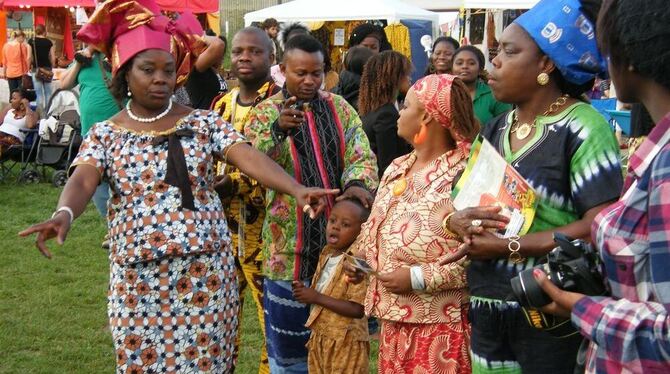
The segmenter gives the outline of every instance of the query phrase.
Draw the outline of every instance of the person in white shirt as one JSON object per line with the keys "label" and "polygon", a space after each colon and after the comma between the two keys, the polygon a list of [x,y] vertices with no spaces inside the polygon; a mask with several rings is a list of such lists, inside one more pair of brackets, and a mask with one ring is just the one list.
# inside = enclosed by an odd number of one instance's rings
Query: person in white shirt
{"label": "person in white shirt", "polygon": [[25,139],[25,135],[21,130],[35,127],[37,120],[37,115],[31,110],[27,96],[27,91],[18,87],[11,92],[10,105],[5,108],[0,115],[2,122],[0,125],[0,156],[4,153],[6,149],[13,145],[21,144]]}

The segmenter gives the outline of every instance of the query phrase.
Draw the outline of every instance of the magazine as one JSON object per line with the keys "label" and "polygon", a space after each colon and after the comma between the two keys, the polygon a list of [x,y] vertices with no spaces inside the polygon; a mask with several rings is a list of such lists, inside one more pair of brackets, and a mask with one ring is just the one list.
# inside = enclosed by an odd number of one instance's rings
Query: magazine
{"label": "magazine", "polygon": [[503,207],[501,214],[509,218],[510,222],[505,229],[495,232],[498,236],[506,238],[527,233],[533,221],[537,205],[536,193],[525,179],[510,165],[506,161],[487,140],[480,136],[473,144],[467,166],[452,193],[453,205],[457,211],[468,207],[497,205]]}

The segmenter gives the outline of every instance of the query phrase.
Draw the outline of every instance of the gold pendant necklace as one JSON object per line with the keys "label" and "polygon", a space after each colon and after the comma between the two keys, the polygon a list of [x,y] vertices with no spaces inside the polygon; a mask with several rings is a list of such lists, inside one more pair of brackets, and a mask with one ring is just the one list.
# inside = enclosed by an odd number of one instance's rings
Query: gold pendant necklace
{"label": "gold pendant necklace", "polygon": [[[515,134],[516,140],[523,140],[527,138],[530,134],[532,129],[536,127],[536,122],[537,118],[531,123],[533,124],[525,123],[519,124],[516,109],[513,115],[512,129],[511,127],[510,133]],[[543,116],[547,116],[555,111],[566,103],[569,96],[567,94],[561,96],[554,102],[550,105],[548,110],[543,113]]]}
{"label": "gold pendant necklace", "polygon": [[404,175],[401,178],[395,182],[392,189],[392,192],[394,196],[399,196],[406,190],[407,186],[407,181]]}
{"label": "gold pendant necklace", "polygon": [[410,158],[415,158],[411,162],[409,167],[404,171],[402,175],[393,185],[392,190],[392,194],[397,197],[403,194],[408,187],[408,183],[406,175],[409,170],[416,161],[416,156],[413,152],[410,156]]}
{"label": "gold pendant necklace", "polygon": [[514,129],[515,134],[517,139],[519,140],[523,140],[527,138],[530,135],[531,129],[535,127],[535,123],[533,123],[533,127],[527,123],[523,123]]}

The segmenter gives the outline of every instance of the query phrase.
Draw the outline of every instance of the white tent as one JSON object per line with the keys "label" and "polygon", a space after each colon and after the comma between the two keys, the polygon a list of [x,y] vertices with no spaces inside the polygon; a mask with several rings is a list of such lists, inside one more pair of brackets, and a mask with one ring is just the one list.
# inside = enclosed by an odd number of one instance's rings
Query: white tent
{"label": "white tent", "polygon": [[425,9],[433,11],[439,11],[456,10],[460,9],[463,5],[463,0],[402,0],[403,2]]}
{"label": "white tent", "polygon": [[529,9],[539,2],[539,0],[463,0],[464,8],[469,9],[483,8],[488,9]]}
{"label": "white tent", "polygon": [[399,0],[337,0],[333,1],[315,0],[296,0],[248,13],[244,15],[245,25],[249,26],[253,22],[261,22],[268,18],[274,18],[281,22],[341,21],[346,20],[370,20],[379,19],[393,22],[405,19],[424,20],[432,21],[434,31],[439,27],[439,18],[438,14],[406,3]]}

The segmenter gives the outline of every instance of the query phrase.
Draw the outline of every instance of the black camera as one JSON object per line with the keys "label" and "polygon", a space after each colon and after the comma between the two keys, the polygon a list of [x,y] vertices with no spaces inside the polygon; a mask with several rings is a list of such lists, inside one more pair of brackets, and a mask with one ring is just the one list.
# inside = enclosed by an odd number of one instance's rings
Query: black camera
{"label": "black camera", "polygon": [[606,293],[606,289],[601,271],[601,261],[598,254],[591,244],[580,239],[574,240],[561,233],[554,233],[554,241],[559,245],[546,255],[546,261],[532,268],[521,271],[517,276],[511,279],[511,285],[515,298],[523,308],[539,308],[548,304],[552,301],[541,288],[533,276],[533,270],[537,268],[545,272],[552,283],[561,289],[580,293],[592,296],[602,295]]}

